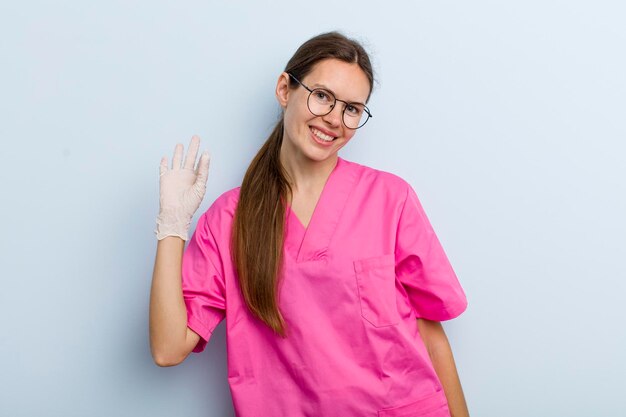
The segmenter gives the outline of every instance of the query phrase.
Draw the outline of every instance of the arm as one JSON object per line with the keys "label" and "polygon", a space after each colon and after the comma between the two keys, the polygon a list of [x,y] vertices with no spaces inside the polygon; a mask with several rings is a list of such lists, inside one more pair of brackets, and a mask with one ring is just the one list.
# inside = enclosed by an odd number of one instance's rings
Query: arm
{"label": "arm", "polygon": [[177,365],[185,359],[198,342],[199,336],[187,327],[187,314],[182,291],[181,275],[183,254],[185,241],[178,237],[170,236],[158,241],[151,290],[149,320],[151,354],[156,364],[160,366],[168,366]]}
{"label": "arm", "polygon": [[452,417],[469,417],[469,413],[456,368],[451,348],[442,326],[440,322],[427,320],[419,318],[417,320],[418,328],[428,352],[436,372],[442,384],[448,403]]}
{"label": "arm", "polygon": [[208,152],[203,152],[196,168],[194,169],[199,148],[200,137],[193,135],[183,164],[183,146],[179,142],[176,145],[170,168],[167,156],[161,159],[159,170],[159,213],[156,220],[156,236],[158,241],[151,288],[149,316],[150,350],[155,363],[160,366],[172,366],[182,362],[194,348],[201,337],[187,327],[187,313],[182,288],[182,264],[185,242],[193,213],[198,209],[205,193],[210,158]]}

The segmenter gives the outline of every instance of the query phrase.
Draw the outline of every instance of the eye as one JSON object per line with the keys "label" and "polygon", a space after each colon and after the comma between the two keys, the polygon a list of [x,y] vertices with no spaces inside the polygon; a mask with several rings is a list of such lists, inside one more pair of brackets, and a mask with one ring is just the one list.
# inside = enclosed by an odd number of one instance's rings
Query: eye
{"label": "eye", "polygon": [[319,90],[314,90],[313,94],[317,101],[325,103],[329,103],[333,102],[333,99],[331,98],[330,93],[326,92],[325,90],[321,90],[317,89]]}
{"label": "eye", "polygon": [[352,104],[348,104],[346,107],[346,111],[349,115],[354,116],[361,116],[364,110],[362,106]]}

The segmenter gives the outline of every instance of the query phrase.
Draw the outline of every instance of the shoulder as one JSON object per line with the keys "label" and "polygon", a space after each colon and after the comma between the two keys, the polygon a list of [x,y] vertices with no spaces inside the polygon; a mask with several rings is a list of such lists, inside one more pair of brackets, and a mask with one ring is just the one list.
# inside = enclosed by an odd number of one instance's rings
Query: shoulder
{"label": "shoulder", "polygon": [[204,221],[213,231],[229,229],[235,214],[239,197],[240,186],[228,190],[219,195],[202,215],[200,220]]}
{"label": "shoulder", "polygon": [[407,194],[408,189],[412,187],[405,179],[394,173],[350,161],[343,160],[347,168],[356,172],[359,177],[359,187],[367,190],[370,192],[374,192],[378,191],[390,197],[404,200]]}
{"label": "shoulder", "polygon": [[212,205],[217,209],[228,209],[236,207],[238,202],[240,190],[241,186],[237,186],[224,192],[216,198]]}

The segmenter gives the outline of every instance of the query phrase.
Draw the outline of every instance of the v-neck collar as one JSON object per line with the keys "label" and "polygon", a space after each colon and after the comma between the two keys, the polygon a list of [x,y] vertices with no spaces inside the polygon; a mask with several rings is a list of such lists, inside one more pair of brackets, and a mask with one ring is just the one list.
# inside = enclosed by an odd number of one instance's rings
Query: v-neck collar
{"label": "v-neck collar", "polygon": [[287,224],[285,241],[286,249],[292,253],[297,263],[324,259],[333,234],[336,229],[349,196],[354,187],[357,177],[357,170],[349,168],[350,163],[338,157],[337,162],[330,174],[323,188],[307,228],[303,225],[292,210],[289,204],[286,205]]}

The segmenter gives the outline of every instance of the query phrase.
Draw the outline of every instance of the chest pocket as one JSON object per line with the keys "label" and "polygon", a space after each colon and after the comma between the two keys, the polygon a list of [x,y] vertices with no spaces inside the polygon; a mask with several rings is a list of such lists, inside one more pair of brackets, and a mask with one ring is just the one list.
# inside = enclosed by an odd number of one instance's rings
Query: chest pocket
{"label": "chest pocket", "polygon": [[361,259],[353,261],[358,292],[361,314],[363,318],[376,327],[390,326],[398,323],[400,319],[397,311],[395,281],[395,258],[394,254],[385,255]]}

